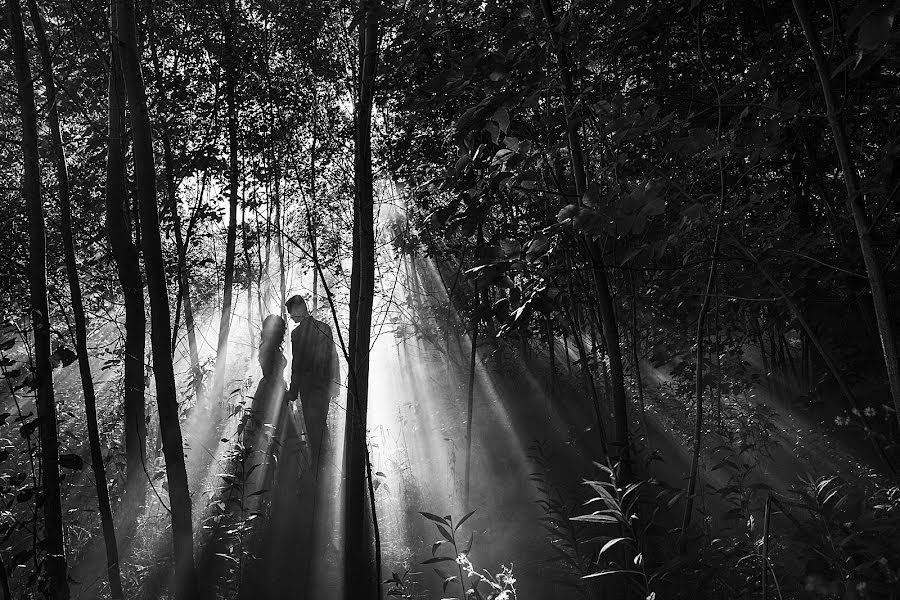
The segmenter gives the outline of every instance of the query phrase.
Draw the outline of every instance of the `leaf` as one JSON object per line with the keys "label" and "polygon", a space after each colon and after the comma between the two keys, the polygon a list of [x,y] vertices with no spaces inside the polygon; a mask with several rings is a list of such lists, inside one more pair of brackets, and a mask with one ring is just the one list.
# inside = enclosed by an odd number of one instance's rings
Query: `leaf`
{"label": "leaf", "polygon": [[671,498],[669,500],[667,503],[667,508],[670,509],[685,495],[685,490],[680,491]]}
{"label": "leaf", "polygon": [[474,509],[462,517],[459,521],[454,527],[454,532],[458,530],[477,510],[478,509]]}
{"label": "leaf", "polygon": [[465,111],[457,121],[455,128],[458,133],[465,133],[469,131],[476,122],[476,115],[483,107],[479,104]]}
{"label": "leaf", "polygon": [[520,258],[522,251],[522,246],[518,241],[511,239],[505,239],[499,241],[501,249],[506,257],[511,258]]}
{"label": "leaf", "polygon": [[582,577],[582,579],[586,579],[618,574],[630,574],[637,575],[643,577],[643,573],[637,571],[631,570],[607,570],[587,575]]}
{"label": "leaf", "polygon": [[855,29],[861,25],[866,18],[879,8],[879,4],[878,0],[861,0],[848,15],[845,26],[847,34],[852,33]]}
{"label": "leaf", "polygon": [[619,538],[614,538],[608,541],[599,551],[599,555],[602,555],[608,550],[617,544],[624,541],[631,543],[633,541],[629,538],[623,537],[617,537]]}
{"label": "leaf", "polygon": [[511,158],[515,153],[509,149],[503,148],[499,149],[493,157],[491,162],[491,166],[497,166],[505,162]]}
{"label": "leaf", "polygon": [[444,536],[446,540],[452,544],[455,544],[453,537],[448,529],[444,525],[437,524],[436,526],[440,533]]}
{"label": "leaf", "polygon": [[871,51],[877,49],[888,40],[893,22],[893,15],[881,11],[877,11],[864,20],[860,27],[857,43],[860,48],[865,51]]}
{"label": "leaf", "polygon": [[569,219],[573,218],[579,213],[581,209],[574,204],[570,204],[560,210],[557,216],[557,221],[561,223]]}
{"label": "leaf", "polygon": [[550,246],[550,241],[544,234],[538,234],[528,243],[526,253],[526,261],[533,262],[538,259],[546,253]]}
{"label": "leaf", "polygon": [[618,524],[622,522],[618,519],[609,515],[604,515],[592,514],[590,515],[584,515],[572,517],[569,520],[576,521],[598,523]]}
{"label": "leaf", "polygon": [[74,362],[77,358],[77,354],[71,350],[64,346],[60,346],[49,356],[53,368],[64,367]]}
{"label": "leaf", "polygon": [[438,523],[449,526],[449,523],[443,518],[434,514],[420,511],[420,514],[427,519],[432,521]]}
{"label": "leaf", "polygon": [[421,562],[421,564],[433,564],[442,562],[455,561],[455,557],[434,557]]}
{"label": "leaf", "polygon": [[59,463],[62,467],[78,471],[82,470],[84,466],[84,460],[78,455],[73,453],[61,455],[59,458]]}
{"label": "leaf", "polygon": [[34,431],[38,428],[40,419],[36,418],[24,424],[20,428],[20,434],[23,439],[28,439]]}
{"label": "leaf", "polygon": [[506,108],[500,107],[494,114],[491,119],[497,123],[500,129],[505,135],[508,129],[510,119],[509,114]]}

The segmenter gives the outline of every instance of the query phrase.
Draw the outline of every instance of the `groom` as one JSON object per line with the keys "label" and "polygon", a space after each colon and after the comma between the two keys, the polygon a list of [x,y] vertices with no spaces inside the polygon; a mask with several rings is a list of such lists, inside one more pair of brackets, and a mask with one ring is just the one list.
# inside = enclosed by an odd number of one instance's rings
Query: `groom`
{"label": "groom", "polygon": [[296,325],[291,334],[292,363],[291,370],[291,380],[286,399],[290,401],[296,400],[299,396],[308,433],[308,440],[313,469],[317,469],[322,441],[326,427],[327,414],[331,398],[339,394],[340,369],[331,329],[326,323],[317,320],[310,315],[304,297],[295,294],[286,301],[285,306],[291,318]]}

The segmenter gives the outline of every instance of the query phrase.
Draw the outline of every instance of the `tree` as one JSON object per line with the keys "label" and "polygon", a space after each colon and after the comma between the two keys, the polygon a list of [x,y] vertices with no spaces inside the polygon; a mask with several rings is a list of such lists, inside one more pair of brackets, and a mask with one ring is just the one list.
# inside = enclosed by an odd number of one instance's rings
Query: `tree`
{"label": "tree", "polygon": [[239,177],[240,173],[238,159],[238,110],[237,101],[238,51],[235,38],[238,15],[235,0],[229,0],[228,13],[222,16],[224,39],[225,65],[224,65],[227,108],[228,148],[229,156],[228,179],[229,217],[226,236],[223,300],[218,339],[215,371],[212,398],[219,398],[222,394],[228,355],[228,340],[231,326],[236,248],[236,242]]}
{"label": "tree", "polygon": [[[345,466],[345,573],[354,575],[345,579],[344,597],[348,600],[381,597],[380,548],[373,548],[373,525],[377,543],[377,531],[371,468],[368,457],[366,419],[368,402],[369,355],[375,280],[374,195],[371,141],[371,130],[375,76],[377,67],[379,30],[378,4],[373,0],[361,0],[359,5],[358,42],[358,82],[356,107],[354,172],[356,189],[354,194],[353,265],[350,294],[349,375],[349,403],[346,420]],[[370,503],[367,508],[367,491]]]}
{"label": "tree", "polygon": [[48,118],[50,126],[51,144],[56,173],[60,206],[63,247],[75,326],[75,343],[83,392],[92,466],[104,540],[106,548],[107,570],[112,598],[123,598],[119,564],[119,556],[107,484],[107,479],[99,433],[96,402],[87,344],[87,328],[81,288],[78,276],[72,221],[72,213],[68,171],[59,118],[57,91],[54,79],[52,57],[42,18],[35,0],[28,0],[32,23],[43,65],[42,76],[49,105]]}
{"label": "tree", "polygon": [[[873,246],[872,235],[873,224],[869,219],[859,181],[859,174],[853,160],[840,109],[834,95],[831,80],[832,76],[810,18],[807,3],[803,0],[794,0],[793,5],[812,56],[821,86],[826,108],[826,114],[839,160],[846,192],[845,196],[848,212],[852,217],[857,234],[859,246],[867,273],[890,391],[893,400],[895,416],[900,426],[900,357],[894,320],[886,281]],[[893,16],[879,11],[871,19],[886,21],[888,32],[893,21]]]}
{"label": "tree", "polygon": [[32,76],[27,54],[25,33],[19,0],[7,0],[6,4],[21,120],[24,167],[22,191],[28,213],[29,231],[29,252],[30,310],[34,340],[33,374],[36,393],[36,405],[39,423],[42,469],[42,499],[43,503],[46,557],[46,595],[53,600],[67,600],[69,596],[60,494],[59,445],[51,361],[51,338],[46,268],[46,244],[37,132],[37,114]]}
{"label": "tree", "polygon": [[[620,464],[620,480],[627,483],[631,479],[629,426],[628,419],[628,401],[625,390],[623,365],[616,312],[611,293],[607,270],[601,253],[591,236],[587,236],[582,245],[593,268],[592,286],[596,294],[596,299],[609,359],[612,388],[612,400],[615,416],[615,443],[618,453],[617,459]],[[558,32],[558,26],[551,0],[542,0],[542,7],[557,57],[557,63],[563,90],[563,109],[565,113],[568,146],[578,205],[585,201],[588,185],[579,125],[575,120],[574,109],[574,92],[567,51]]]}
{"label": "tree", "polygon": [[121,54],[123,77],[132,128],[135,175],[141,218],[141,228],[151,312],[151,341],[161,436],[166,467],[172,524],[175,570],[175,598],[193,599],[200,597],[193,556],[192,518],[191,503],[185,466],[173,367],[170,353],[171,343],[170,316],[157,208],[155,167],[151,126],[137,42],[133,0],[111,0],[117,22],[118,38],[112,43],[118,43]]}
{"label": "tree", "polygon": [[[136,507],[143,498],[146,487],[146,475],[144,471],[144,459],[146,444],[146,411],[144,390],[146,325],[143,284],[138,250],[132,239],[133,228],[126,187],[125,144],[125,98],[119,45],[116,41],[117,34],[113,33],[110,40],[108,79],[108,125],[105,210],[106,229],[118,279],[123,293],[125,317],[125,335],[123,364],[124,374],[123,379],[124,431],[126,454],[126,493],[132,506]],[[115,4],[110,5],[110,27],[112,32],[118,31]]]}

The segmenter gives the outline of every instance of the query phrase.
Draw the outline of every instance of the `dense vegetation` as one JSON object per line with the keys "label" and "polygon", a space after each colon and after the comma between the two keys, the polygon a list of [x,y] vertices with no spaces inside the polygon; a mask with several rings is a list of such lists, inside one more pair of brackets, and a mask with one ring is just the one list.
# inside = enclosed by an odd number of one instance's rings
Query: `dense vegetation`
{"label": "dense vegetation", "polygon": [[[334,324],[346,369],[341,562],[344,598],[448,596],[505,599],[516,597],[662,598],[666,597],[897,598],[900,588],[900,356],[897,344],[900,234],[900,34],[894,24],[900,3],[869,0],[602,2],[423,0],[342,2],[130,0],[55,2],[5,0],[0,57],[0,350],[6,388],[0,395],[0,581],[3,598],[68,598],[70,583],[102,578],[102,597],[247,598],[240,584],[245,563],[267,559],[244,550],[254,515],[232,509],[221,490],[201,501],[199,471],[225,469],[225,487],[240,487],[240,426],[260,325],[299,285],[310,291],[310,309]],[[461,474],[448,464],[463,513],[412,505],[422,548],[406,569],[378,527],[379,495],[396,483],[375,465],[369,410],[376,400],[369,364],[390,312],[396,340],[444,354],[448,390],[446,404],[465,433]],[[508,565],[492,575],[470,560],[491,538],[472,540],[479,401],[477,380],[485,373],[498,380],[540,379],[543,433],[574,449],[570,455],[527,439],[539,515],[519,527],[546,529],[544,568],[524,576]],[[215,446],[221,437],[228,450],[198,458],[185,448]],[[150,521],[166,532],[165,548],[148,534]],[[224,559],[229,567],[210,571],[205,556]],[[228,538],[210,554],[209,535]],[[231,422],[229,431],[197,425]]]}

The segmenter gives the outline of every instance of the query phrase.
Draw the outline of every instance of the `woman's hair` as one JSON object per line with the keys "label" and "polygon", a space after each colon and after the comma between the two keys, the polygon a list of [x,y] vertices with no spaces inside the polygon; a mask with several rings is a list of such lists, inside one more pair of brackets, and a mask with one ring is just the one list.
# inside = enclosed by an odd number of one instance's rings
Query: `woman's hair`
{"label": "woman's hair", "polygon": [[264,319],[262,326],[258,359],[264,377],[268,377],[276,373],[284,368],[286,361],[281,351],[282,344],[286,327],[284,319],[277,315],[269,315]]}

